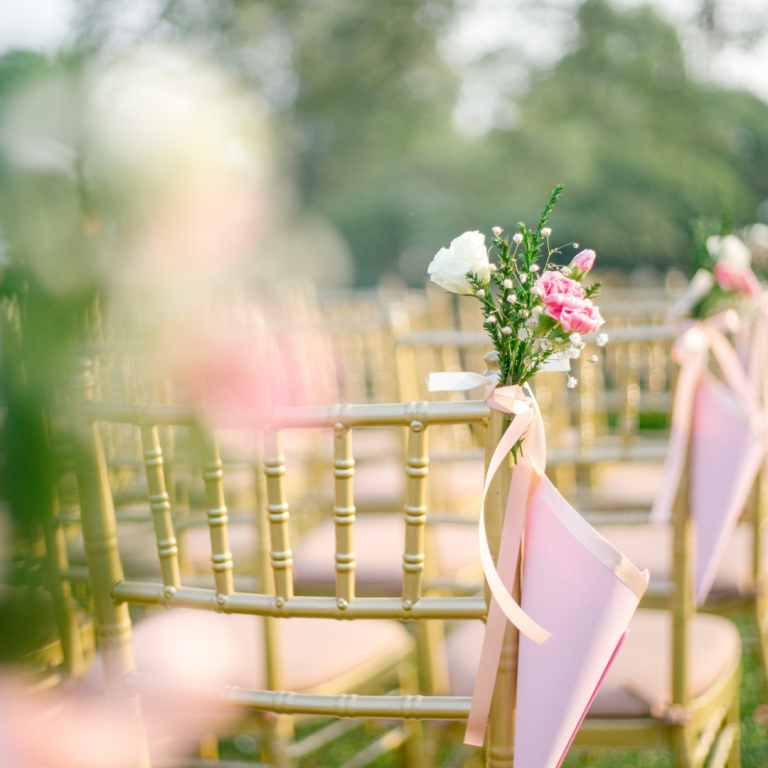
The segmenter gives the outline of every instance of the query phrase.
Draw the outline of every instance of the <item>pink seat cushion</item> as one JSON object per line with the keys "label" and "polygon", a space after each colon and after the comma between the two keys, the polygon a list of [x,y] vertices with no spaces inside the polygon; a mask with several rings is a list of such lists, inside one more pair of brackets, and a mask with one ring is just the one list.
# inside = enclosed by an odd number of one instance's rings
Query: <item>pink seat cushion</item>
{"label": "pink seat cushion", "polygon": [[[137,671],[159,680],[180,691],[204,689],[214,685],[261,689],[266,687],[266,668],[262,618],[243,615],[225,615],[188,609],[173,609],[155,614],[137,624],[133,631],[133,647]],[[392,667],[412,649],[412,639],[403,626],[394,621],[376,620],[341,622],[331,619],[309,619],[295,618],[276,622],[284,675],[283,684],[286,689],[298,691],[334,692],[352,689],[373,675]],[[96,686],[101,682],[101,664],[96,664],[91,673],[89,683]]]}
{"label": "pink seat cushion", "polygon": [[[671,696],[671,612],[639,609],[630,623],[630,632],[606,677],[589,711],[590,717],[647,717],[653,707],[663,707],[669,703]],[[741,655],[741,642],[737,629],[731,622],[721,617],[697,613],[690,621],[689,674],[690,697],[698,697],[707,692],[732,661]],[[463,622],[447,639],[447,651],[452,695],[468,696],[472,694],[484,631],[481,621]]]}
{"label": "pink seat cushion", "polygon": [[[145,578],[159,576],[161,572],[153,526],[147,523],[125,523],[118,524],[118,544],[126,578]],[[252,567],[256,550],[256,526],[248,523],[237,523],[228,525],[229,541],[236,571]],[[195,572],[211,572],[211,552],[210,533],[207,525],[188,528],[184,535],[184,544],[189,563]],[[69,560],[72,565],[86,565],[85,552],[82,534],[78,534],[68,547]]]}
{"label": "pink seat cushion", "polygon": [[[358,515],[354,525],[354,549],[356,556],[356,584],[360,593],[393,595],[401,593],[403,577],[402,561],[405,533],[405,523],[402,515],[391,513]],[[294,573],[295,589],[298,594],[325,592],[335,584],[335,533],[333,520],[326,520],[307,533],[294,549]],[[430,527],[429,534],[433,539],[437,574],[443,576],[460,574],[466,581],[481,580],[476,527],[462,524],[441,524]],[[427,557],[431,556],[427,546]]]}
{"label": "pink seat cushion", "polygon": [[[650,525],[616,525],[596,526],[599,532],[640,569],[649,568],[652,581],[667,581],[672,579],[672,530],[670,526]],[[737,527],[727,549],[713,586],[712,592],[722,597],[745,595],[753,588],[752,567],[752,526],[748,523],[741,523]],[[763,537],[763,562],[768,562],[768,537]]]}

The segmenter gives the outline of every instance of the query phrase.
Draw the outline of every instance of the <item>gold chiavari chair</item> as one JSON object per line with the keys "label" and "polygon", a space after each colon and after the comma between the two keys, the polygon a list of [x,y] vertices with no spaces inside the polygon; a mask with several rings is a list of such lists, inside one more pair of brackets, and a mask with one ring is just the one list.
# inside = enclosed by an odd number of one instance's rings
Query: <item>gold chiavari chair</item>
{"label": "gold chiavari chair", "polygon": [[[134,699],[140,691],[157,693],[163,682],[147,678],[134,664],[134,650],[149,619],[132,631],[127,605],[159,606],[225,614],[214,618],[236,629],[243,616],[262,617],[261,635],[267,658],[258,689],[233,686],[210,693],[215,700],[250,710],[288,715],[418,720],[466,718],[469,708],[469,697],[348,694],[352,688],[364,688],[361,670],[371,679],[397,666],[410,652],[410,643],[393,621],[484,619],[487,609],[486,597],[424,595],[426,498],[428,463],[427,434],[434,426],[464,423],[490,425],[485,450],[489,457],[501,433],[501,414],[491,413],[483,401],[285,408],[250,415],[252,425],[265,430],[266,504],[259,519],[268,549],[274,588],[251,594],[234,590],[222,480],[223,471],[213,434],[205,442],[208,453],[204,467],[215,587],[209,590],[184,586],[161,468],[162,454],[157,437],[158,427],[174,425],[203,429],[193,408],[169,405],[94,402],[87,364],[74,376],[71,402],[72,422],[76,430],[76,461],[84,537],[96,612],[97,629],[107,692],[116,700]],[[352,433],[364,427],[406,428],[407,432],[405,531],[403,546],[401,595],[361,597],[356,595],[354,536],[356,525],[352,486],[354,468]],[[290,515],[283,482],[286,465],[280,446],[281,432],[293,429],[322,429],[334,433],[334,502],[336,590],[333,596],[297,596],[293,589],[293,559],[289,531]],[[140,426],[162,579],[148,583],[125,580],[120,559],[117,528],[99,427],[104,421]],[[325,646],[328,658],[315,662],[315,671],[334,658],[336,670],[347,661],[355,668],[337,673],[334,680],[316,682],[306,690],[281,691],[281,668],[275,656],[292,645],[284,639],[297,626],[304,635],[300,653],[305,664],[317,645]],[[509,665],[501,665],[492,715],[489,747],[491,766],[511,766],[510,712],[513,671]],[[498,477],[485,510],[491,551],[498,551],[503,506],[504,477]],[[419,763],[417,728],[407,741],[409,762]],[[351,636],[357,619],[371,627],[365,638]],[[249,414],[237,413],[226,426],[247,426]],[[320,642],[323,633],[333,633],[333,644]],[[373,657],[361,662],[361,651],[370,651]],[[286,659],[283,671],[290,672],[292,662]]]}

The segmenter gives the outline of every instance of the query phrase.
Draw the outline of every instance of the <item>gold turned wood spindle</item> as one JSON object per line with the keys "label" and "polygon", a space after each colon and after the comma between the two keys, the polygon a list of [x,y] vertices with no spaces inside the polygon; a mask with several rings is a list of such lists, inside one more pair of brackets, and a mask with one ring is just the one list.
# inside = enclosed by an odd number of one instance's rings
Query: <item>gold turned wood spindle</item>
{"label": "gold turned wood spindle", "polygon": [[336,595],[339,606],[343,608],[355,597],[355,570],[354,531],[355,511],[353,489],[353,480],[355,464],[352,447],[352,433],[340,422],[334,426],[334,516],[336,545],[335,556],[336,582]]}
{"label": "gold turned wood spindle", "polygon": [[694,722],[686,722],[685,714],[689,700],[688,692],[689,621],[695,610],[692,571],[692,547],[691,542],[692,530],[690,514],[690,443],[674,505],[673,536],[673,574],[675,589],[672,599],[672,706],[676,716],[680,715],[680,721],[675,730],[675,739],[680,755],[692,754],[695,744]]}
{"label": "gold turned wood spindle", "polygon": [[125,580],[118,548],[117,526],[105,455],[97,422],[84,419],[82,408],[84,404],[93,399],[93,379],[90,360],[79,358],[74,361],[69,392],[70,420],[81,513],[81,523],[92,594],[106,693],[115,702],[125,706],[127,712],[137,727],[132,766],[148,768],[149,758],[141,724],[140,703],[137,695],[127,693],[123,684],[125,677],[136,671],[131,641],[131,624],[127,603],[114,601],[112,595],[113,587]]}
{"label": "gold turned wood spindle", "polygon": [[282,452],[280,433],[276,431],[266,430],[264,434],[264,470],[267,480],[267,508],[270,531],[271,548],[270,557],[275,587],[276,602],[278,606],[284,605],[285,601],[293,598],[292,552],[290,548],[289,525],[289,509],[286,499],[284,484],[285,466],[285,458]]}
{"label": "gold turned wood spindle", "polygon": [[181,586],[177,543],[174,533],[171,515],[171,505],[166,486],[163,455],[159,439],[158,429],[156,425],[141,428],[141,436],[144,462],[148,485],[150,505],[164,586],[178,588]]}
{"label": "gold turned wood spindle", "polygon": [[[516,702],[517,668],[519,632],[511,623],[507,622],[499,665],[495,682],[489,718],[489,732],[487,738],[486,762],[489,768],[512,768],[514,752],[514,721]],[[495,563],[498,559],[504,515],[511,478],[511,467],[508,460],[503,462],[489,488],[484,508],[486,532],[491,553]],[[505,414],[492,408],[486,433],[485,448],[485,460],[486,472],[495,449],[505,430]],[[495,351],[484,356],[488,367],[487,374],[498,369],[498,357]],[[511,596],[519,603],[520,599],[520,572],[518,568]],[[491,594],[486,583],[486,602],[490,605]]]}
{"label": "gold turned wood spindle", "polygon": [[404,518],[406,523],[403,562],[403,606],[407,611],[420,599],[424,564],[424,554],[426,511],[426,480],[428,472],[427,431],[425,424],[418,417],[418,410],[424,403],[419,403],[415,409],[408,431],[406,462],[406,501]]}
{"label": "gold turned wood spindle", "polygon": [[212,562],[217,594],[228,595],[233,593],[233,564],[228,537],[228,512],[225,502],[223,483],[223,467],[220,455],[217,436],[215,432],[201,430],[203,458],[203,476],[206,494],[207,518],[211,538]]}

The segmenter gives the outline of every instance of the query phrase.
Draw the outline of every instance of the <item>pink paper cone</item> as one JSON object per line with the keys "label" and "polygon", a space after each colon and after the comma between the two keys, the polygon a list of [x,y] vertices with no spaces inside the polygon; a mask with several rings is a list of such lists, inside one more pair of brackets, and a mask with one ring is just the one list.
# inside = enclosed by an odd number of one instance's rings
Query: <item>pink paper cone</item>
{"label": "pink paper cone", "polygon": [[692,427],[690,467],[690,492],[691,514],[694,522],[696,563],[695,588],[697,603],[702,604],[709,593],[729,542],[754,482],[763,457],[763,442],[756,425],[752,423],[732,391],[724,384],[708,374],[702,377],[696,391]]}
{"label": "pink paper cone", "polygon": [[606,541],[564,500],[545,476],[530,501],[526,526],[521,605],[533,620],[548,628],[553,635],[540,646],[521,635],[519,650],[514,764],[516,768],[558,768],[622,640],[630,620],[647,585],[647,577]]}

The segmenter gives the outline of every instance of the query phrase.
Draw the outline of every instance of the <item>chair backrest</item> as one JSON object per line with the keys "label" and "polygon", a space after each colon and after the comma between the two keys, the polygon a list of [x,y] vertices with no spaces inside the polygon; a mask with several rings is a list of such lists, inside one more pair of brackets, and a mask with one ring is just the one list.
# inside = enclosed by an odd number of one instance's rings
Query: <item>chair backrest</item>
{"label": "chair backrest", "polygon": [[[264,616],[350,619],[441,620],[484,619],[487,614],[488,595],[466,596],[422,595],[422,582],[425,560],[426,489],[429,460],[427,434],[436,425],[473,424],[486,426],[486,465],[501,435],[504,416],[481,401],[436,402],[281,408],[258,412],[221,413],[221,428],[251,428],[263,431],[266,481],[266,504],[259,511],[263,546],[269,541],[268,562],[262,583],[275,585],[256,593],[236,593],[233,584],[233,564],[228,542],[228,518],[223,489],[223,470],[215,432],[206,428],[193,408],[159,404],[110,403],[94,401],[89,361],[81,360],[72,380],[71,417],[77,439],[75,453],[83,528],[107,690],[115,697],[126,697],[126,686],[135,692],[145,683],[134,672],[128,604],[183,607],[218,612]],[[354,508],[352,480],[354,472],[353,431],[366,426],[407,429],[405,532],[403,551],[403,584],[401,597],[357,597],[355,593]],[[286,467],[281,445],[281,431],[294,429],[327,430],[334,434],[333,454],[336,596],[296,596],[293,592],[292,557],[289,529],[290,511],[283,484]],[[135,425],[140,428],[152,514],[162,572],[162,582],[126,582],[118,550],[116,522],[99,422]],[[207,497],[207,518],[210,532],[215,589],[188,588],[183,585],[164,475],[158,429],[169,426],[191,427],[200,433],[205,453],[203,471]],[[290,714],[420,719],[464,719],[469,712],[470,698],[443,696],[338,696],[241,690],[227,693],[228,699],[258,710]],[[497,554],[510,468],[506,465],[497,475],[486,505],[486,524],[491,552]],[[495,698],[491,740],[502,753],[511,751],[508,721],[498,713],[510,711],[510,694],[501,693]],[[514,665],[500,665],[501,692],[514,691]],[[515,653],[512,640],[506,647],[508,653]]]}

